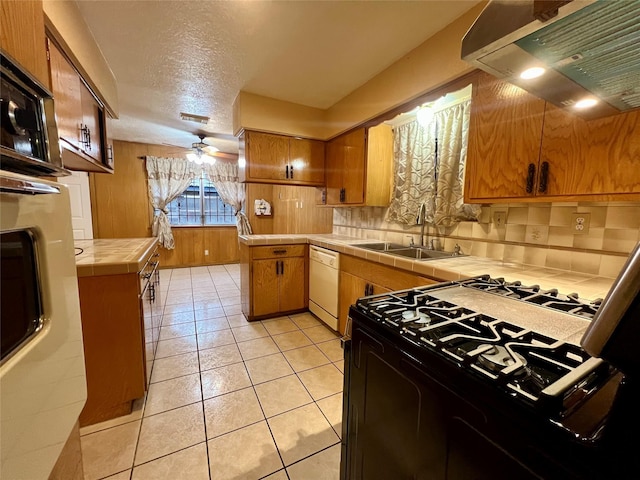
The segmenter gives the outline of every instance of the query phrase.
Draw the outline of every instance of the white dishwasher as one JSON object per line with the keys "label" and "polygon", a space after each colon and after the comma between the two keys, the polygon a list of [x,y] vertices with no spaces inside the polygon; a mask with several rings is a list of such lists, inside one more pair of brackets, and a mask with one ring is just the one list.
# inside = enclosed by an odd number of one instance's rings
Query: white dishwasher
{"label": "white dishwasher", "polygon": [[313,313],[331,328],[337,331],[338,327],[339,271],[339,253],[312,245],[311,244],[309,252],[310,261],[309,268],[309,309]]}

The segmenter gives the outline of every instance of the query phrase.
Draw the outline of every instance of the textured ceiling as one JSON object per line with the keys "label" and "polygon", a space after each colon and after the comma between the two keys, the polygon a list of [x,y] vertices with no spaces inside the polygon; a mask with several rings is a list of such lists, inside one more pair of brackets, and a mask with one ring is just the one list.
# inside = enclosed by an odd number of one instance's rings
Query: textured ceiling
{"label": "textured ceiling", "polygon": [[[476,4],[478,0],[417,1],[127,1],[76,1],[79,8],[115,75],[118,87],[120,118],[114,121],[111,131],[115,139],[160,144],[164,143],[187,147],[197,140],[195,133],[201,131],[207,134],[207,142],[226,152],[237,152],[237,142],[232,136],[232,103],[240,90],[314,107],[328,108],[383,70]],[[181,121],[179,116],[180,111],[212,117],[207,125]]]}

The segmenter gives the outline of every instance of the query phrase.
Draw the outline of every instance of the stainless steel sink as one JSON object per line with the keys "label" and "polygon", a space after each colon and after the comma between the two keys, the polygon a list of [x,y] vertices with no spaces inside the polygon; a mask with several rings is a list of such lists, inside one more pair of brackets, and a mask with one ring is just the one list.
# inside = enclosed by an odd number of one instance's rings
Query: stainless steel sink
{"label": "stainless steel sink", "polygon": [[410,246],[408,247],[403,245],[386,242],[377,242],[379,243],[359,244],[354,244],[351,246],[377,251],[383,252],[387,254],[400,256],[417,260],[425,260],[460,257],[467,255],[457,253],[427,249],[426,247]]}

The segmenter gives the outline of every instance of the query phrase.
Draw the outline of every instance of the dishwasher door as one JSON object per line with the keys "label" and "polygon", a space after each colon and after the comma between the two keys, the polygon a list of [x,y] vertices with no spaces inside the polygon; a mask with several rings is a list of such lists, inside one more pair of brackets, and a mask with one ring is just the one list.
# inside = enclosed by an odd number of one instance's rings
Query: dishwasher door
{"label": "dishwasher door", "polygon": [[313,313],[334,330],[338,330],[338,309],[339,287],[339,253],[329,250],[314,246],[310,246],[309,255],[310,255],[309,274],[309,309]]}

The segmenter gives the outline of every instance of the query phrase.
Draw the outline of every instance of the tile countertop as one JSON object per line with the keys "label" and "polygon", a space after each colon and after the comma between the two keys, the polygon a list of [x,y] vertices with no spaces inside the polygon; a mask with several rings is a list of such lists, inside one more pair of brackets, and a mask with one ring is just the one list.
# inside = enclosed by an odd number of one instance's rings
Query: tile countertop
{"label": "tile countertop", "polygon": [[149,255],[157,243],[157,237],[145,238],[107,239],[77,240],[74,243],[76,250],[76,265],[78,277],[135,273],[140,271]]}
{"label": "tile countertop", "polygon": [[360,248],[356,245],[382,241],[374,239],[363,239],[331,234],[305,234],[301,235],[240,235],[240,242],[251,246],[258,245],[308,243],[346,254],[366,259],[444,281],[458,280],[488,273],[493,278],[503,277],[508,281],[521,281],[523,285],[539,285],[544,289],[556,288],[562,294],[577,293],[581,298],[591,300],[605,297],[615,278],[603,277],[562,270],[501,261],[485,257],[467,256],[418,261]]}

